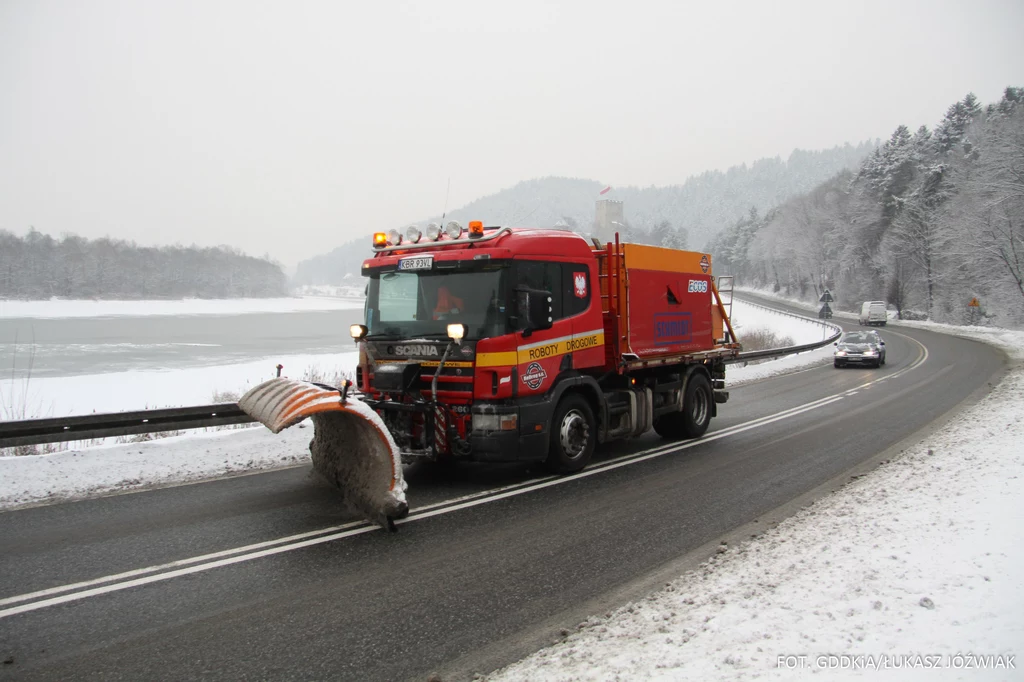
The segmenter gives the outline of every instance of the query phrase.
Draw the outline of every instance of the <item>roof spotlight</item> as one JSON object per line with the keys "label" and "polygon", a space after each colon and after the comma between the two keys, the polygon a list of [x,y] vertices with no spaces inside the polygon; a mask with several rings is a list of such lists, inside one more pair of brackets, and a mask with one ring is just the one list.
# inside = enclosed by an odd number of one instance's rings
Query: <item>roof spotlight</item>
{"label": "roof spotlight", "polygon": [[406,239],[410,242],[414,244],[418,243],[422,237],[422,233],[420,229],[415,225],[410,225],[407,229],[405,235]]}
{"label": "roof spotlight", "polygon": [[426,229],[426,235],[429,240],[433,241],[437,241],[440,237],[442,233],[442,227],[437,223],[430,223]]}
{"label": "roof spotlight", "polygon": [[445,233],[452,239],[457,239],[463,234],[463,227],[456,221],[449,221],[445,227]]}
{"label": "roof spotlight", "polygon": [[401,244],[403,238],[401,232],[397,229],[391,229],[388,233],[388,239],[391,244],[397,246]]}

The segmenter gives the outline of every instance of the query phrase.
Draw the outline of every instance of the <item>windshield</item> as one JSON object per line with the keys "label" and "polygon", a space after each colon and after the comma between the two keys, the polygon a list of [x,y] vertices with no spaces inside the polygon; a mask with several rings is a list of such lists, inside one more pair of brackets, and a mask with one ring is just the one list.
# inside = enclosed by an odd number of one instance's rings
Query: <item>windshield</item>
{"label": "windshield", "polygon": [[467,326],[467,338],[485,338],[507,333],[508,321],[505,282],[507,270],[499,265],[474,271],[440,272],[436,270],[375,273],[371,275],[366,306],[366,321],[369,336],[384,336],[402,338],[437,336],[447,337],[447,324],[461,323]]}
{"label": "windshield", "polygon": [[860,332],[852,332],[844,335],[841,341],[843,343],[862,344],[877,343],[877,337],[872,334]]}

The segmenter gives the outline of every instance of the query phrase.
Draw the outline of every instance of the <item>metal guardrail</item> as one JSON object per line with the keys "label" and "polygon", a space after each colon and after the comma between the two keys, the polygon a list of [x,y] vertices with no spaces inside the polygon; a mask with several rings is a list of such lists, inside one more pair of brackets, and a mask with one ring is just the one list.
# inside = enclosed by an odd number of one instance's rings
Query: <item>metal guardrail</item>
{"label": "metal guardrail", "polygon": [[[55,418],[0,422],[0,448],[73,441],[250,423],[255,421],[241,410],[235,402],[222,404]],[[819,342],[781,348],[742,352],[725,362],[732,363],[783,356],[819,348],[835,341],[843,332],[838,326],[815,319],[778,310],[744,300],[744,304],[820,325],[830,336]]]}
{"label": "metal guardrail", "polygon": [[248,423],[255,421],[242,411],[235,402],[221,404],[115,413],[0,422],[0,448],[5,447],[74,441],[121,436]]}
{"label": "metal guardrail", "polygon": [[778,357],[818,349],[836,341],[844,331],[837,325],[809,317],[800,315],[753,303],[740,297],[735,297],[747,305],[767,310],[773,313],[787,316],[807,322],[813,323],[822,327],[825,333],[831,332],[831,335],[821,341],[780,348],[741,352],[733,359],[725,361],[731,363]]}

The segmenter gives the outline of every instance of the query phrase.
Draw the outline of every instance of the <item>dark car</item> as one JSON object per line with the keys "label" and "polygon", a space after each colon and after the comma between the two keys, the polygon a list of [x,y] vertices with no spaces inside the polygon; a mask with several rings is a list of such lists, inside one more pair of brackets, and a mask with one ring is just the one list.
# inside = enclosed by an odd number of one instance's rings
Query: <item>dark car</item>
{"label": "dark car", "polygon": [[836,348],[834,355],[834,367],[839,368],[851,364],[878,367],[885,364],[885,343],[876,331],[845,332],[835,344]]}

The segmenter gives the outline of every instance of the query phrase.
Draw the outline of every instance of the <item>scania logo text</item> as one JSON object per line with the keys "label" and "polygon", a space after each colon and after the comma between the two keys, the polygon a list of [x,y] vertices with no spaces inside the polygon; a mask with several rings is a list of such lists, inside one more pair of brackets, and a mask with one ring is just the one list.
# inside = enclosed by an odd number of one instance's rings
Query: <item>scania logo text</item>
{"label": "scania logo text", "polygon": [[431,345],[399,345],[397,346],[387,346],[387,352],[389,355],[412,356],[439,356],[438,347]]}

